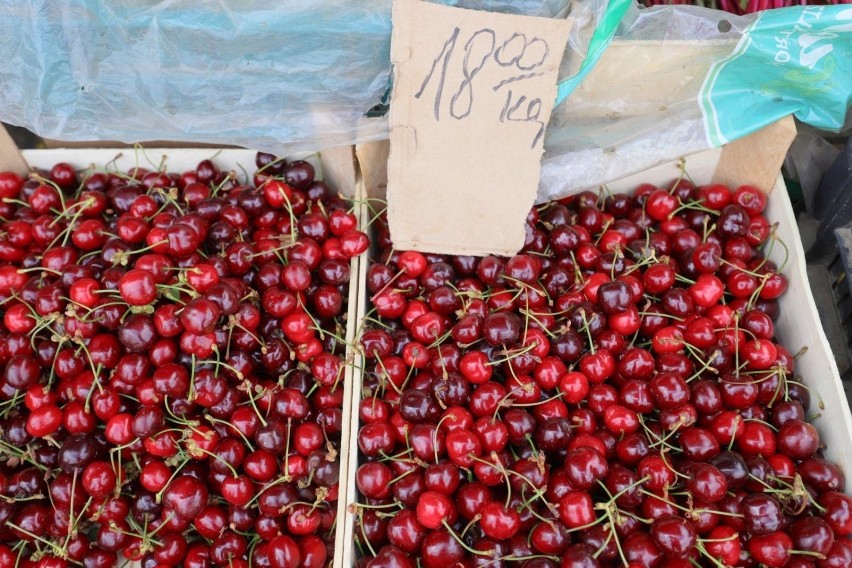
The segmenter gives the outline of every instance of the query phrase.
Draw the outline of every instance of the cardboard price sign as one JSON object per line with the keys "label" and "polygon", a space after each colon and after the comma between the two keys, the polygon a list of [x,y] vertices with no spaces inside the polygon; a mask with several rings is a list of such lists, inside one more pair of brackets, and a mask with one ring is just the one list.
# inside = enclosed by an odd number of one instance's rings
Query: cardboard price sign
{"label": "cardboard price sign", "polygon": [[512,255],[523,247],[525,218],[534,201],[539,179],[544,134],[555,99],[557,74],[572,21],[501,14],[453,8],[412,0],[394,0],[391,54],[394,76],[390,115],[390,154],[388,164],[388,212],[391,237],[396,248],[442,253],[480,255],[493,254]]}

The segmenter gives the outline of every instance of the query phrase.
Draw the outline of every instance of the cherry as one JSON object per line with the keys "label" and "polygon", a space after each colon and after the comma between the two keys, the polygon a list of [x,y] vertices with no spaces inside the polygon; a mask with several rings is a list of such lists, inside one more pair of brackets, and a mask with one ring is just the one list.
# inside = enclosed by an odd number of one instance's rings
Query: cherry
{"label": "cherry", "polygon": [[483,336],[488,343],[495,346],[514,344],[519,339],[521,328],[521,323],[519,318],[513,314],[508,312],[497,312],[486,317],[482,324]]}
{"label": "cherry", "polygon": [[588,379],[592,383],[602,383],[614,373],[615,369],[615,361],[613,356],[609,350],[605,349],[601,349],[596,352],[587,354],[582,357],[579,364],[581,371]]}
{"label": "cherry", "polygon": [[759,536],[767,535],[773,533],[781,528],[783,520],[783,512],[781,504],[773,497],[767,494],[755,493],[746,496],[742,501],[742,511],[746,530],[752,535]]}
{"label": "cherry", "polygon": [[250,501],[254,494],[254,488],[250,479],[246,476],[237,476],[235,477],[228,477],[221,483],[220,490],[223,498],[229,503],[236,506],[244,506]]}
{"label": "cherry", "polygon": [[35,409],[27,418],[26,429],[31,436],[38,437],[45,437],[56,432],[62,423],[62,412],[57,406],[48,404]]}
{"label": "cherry", "polygon": [[450,566],[460,561],[464,555],[464,549],[454,536],[449,534],[446,530],[436,530],[428,534],[424,540],[420,550],[420,557],[423,564],[424,568],[439,568],[443,566]]}
{"label": "cherry", "polygon": [[727,482],[725,477],[722,472],[712,465],[699,463],[690,468],[690,478],[687,482],[687,487],[692,494],[703,501],[711,503],[721,500],[725,495],[727,488]]}
{"label": "cherry", "polygon": [[520,517],[517,511],[508,508],[504,505],[493,501],[484,505],[480,512],[481,517],[480,526],[483,532],[489,537],[498,540],[506,540],[512,537],[520,528],[521,522]]}
{"label": "cherry", "polygon": [[73,434],[64,440],[59,450],[58,457],[58,465],[67,473],[75,472],[79,473],[95,459],[98,451],[93,438],[86,434]]}
{"label": "cherry", "polygon": [[791,419],[785,421],[778,431],[777,437],[778,449],[785,454],[794,459],[798,460],[802,460],[812,456],[817,450],[820,443],[819,436],[815,428],[811,425],[799,419]]}
{"label": "cherry", "polygon": [[559,505],[559,518],[564,525],[574,529],[587,526],[591,524],[595,521],[596,516],[592,499],[588,492],[581,491],[570,491],[561,498]]}
{"label": "cherry", "polygon": [[118,285],[118,289],[122,299],[130,305],[135,306],[142,306],[150,304],[156,299],[157,294],[154,277],[151,273],[138,269],[133,269],[124,274],[119,281]]}
{"label": "cherry", "polygon": [[831,528],[837,537],[845,537],[852,534],[852,498],[844,494],[833,491],[829,491],[821,495],[819,501],[821,506],[825,507],[825,511],[822,516],[828,523]]}
{"label": "cherry", "polygon": [[[624,553],[628,561],[637,565],[654,565],[660,563],[665,556],[656,545],[648,534],[640,532],[634,532],[625,539],[623,545]],[[668,559],[668,563],[673,563],[675,559]]]}
{"label": "cherry", "polygon": [[272,567],[277,568],[290,568],[301,565],[301,552],[296,542],[290,537],[286,535],[280,535],[267,543],[267,549]]}
{"label": "cherry", "polygon": [[579,544],[573,544],[567,548],[566,552],[562,556],[561,564],[562,568],[596,568],[600,565],[596,558],[594,549],[590,546],[586,544],[581,543]]}
{"label": "cherry", "polygon": [[534,526],[529,536],[530,542],[534,550],[542,554],[559,555],[566,549],[570,541],[564,527],[556,523],[553,524],[541,522]]}
{"label": "cherry", "polygon": [[693,551],[697,542],[697,534],[693,525],[688,520],[675,516],[670,516],[657,519],[652,526],[651,535],[657,546],[666,554],[675,558],[687,558]]}
{"label": "cherry", "polygon": [[455,507],[448,497],[442,494],[432,491],[426,491],[421,496],[417,506],[417,520],[425,527],[429,529],[436,529],[446,522],[450,524],[454,522],[457,515],[457,511]]}
{"label": "cherry", "polygon": [[770,567],[781,567],[786,565],[790,557],[790,552],[792,548],[792,540],[789,535],[781,531],[777,531],[769,534],[754,536],[748,541],[748,551],[754,559]]}
{"label": "cherry", "polygon": [[390,543],[409,553],[415,552],[420,546],[426,534],[426,530],[417,520],[415,514],[410,511],[403,511],[398,515],[393,517],[387,524],[387,538]]}
{"label": "cherry", "polygon": [[837,568],[850,565],[852,561],[852,547],[848,540],[837,540],[830,550],[825,559],[820,562],[821,566],[820,568]]}
{"label": "cherry", "polygon": [[811,458],[801,462],[798,467],[798,471],[804,481],[816,489],[821,492],[836,491],[843,491],[845,484],[841,472],[837,466],[818,458]]}
{"label": "cherry", "polygon": [[756,456],[770,456],[775,453],[776,447],[776,438],[770,427],[758,422],[747,422],[744,428],[742,436],[739,439],[737,444],[742,454],[749,457]]}
{"label": "cherry", "polygon": [[678,206],[678,198],[663,190],[656,190],[649,195],[645,205],[645,210],[649,217],[657,221],[666,221]]}
{"label": "cherry", "polygon": [[189,302],[183,309],[180,315],[180,321],[184,329],[197,335],[202,335],[210,333],[214,330],[220,314],[219,307],[213,302],[205,298],[196,298]]}
{"label": "cherry", "polygon": [[710,555],[727,565],[734,565],[739,561],[741,549],[740,541],[738,537],[738,533],[732,527],[725,525],[719,525],[711,530],[703,544]]}
{"label": "cherry", "polygon": [[691,394],[689,387],[685,380],[681,377],[673,373],[660,373],[653,378],[650,383],[650,391],[659,408],[666,410],[673,410],[689,402]]}
{"label": "cherry", "polygon": [[207,503],[208,493],[206,486],[199,480],[189,475],[181,475],[175,479],[167,486],[163,495],[163,504],[166,509],[185,519],[191,519],[197,516]]}
{"label": "cherry", "polygon": [[356,474],[356,484],[360,492],[371,499],[384,499],[390,496],[391,491],[390,482],[393,475],[390,468],[380,463],[374,462],[369,462],[360,466]]}
{"label": "cherry", "polygon": [[112,467],[109,463],[101,461],[96,461],[88,464],[83,472],[82,481],[82,485],[85,491],[91,496],[95,498],[103,498],[115,488],[117,477]]}
{"label": "cherry", "polygon": [[797,550],[811,552],[824,555],[828,555],[835,541],[835,537],[831,528],[825,520],[818,517],[802,517],[793,522],[790,527],[789,531],[793,546]]}
{"label": "cherry", "polygon": [[623,312],[629,308],[633,300],[632,292],[629,286],[624,282],[620,280],[615,280],[603,283],[597,290],[597,298],[602,307],[607,314],[613,314]]}

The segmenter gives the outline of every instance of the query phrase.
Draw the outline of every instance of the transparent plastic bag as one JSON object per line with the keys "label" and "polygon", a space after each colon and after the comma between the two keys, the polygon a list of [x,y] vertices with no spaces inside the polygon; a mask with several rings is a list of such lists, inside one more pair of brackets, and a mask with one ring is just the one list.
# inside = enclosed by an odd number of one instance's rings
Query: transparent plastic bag
{"label": "transparent plastic bag", "polygon": [[42,136],[65,140],[115,140],[129,142],[160,139],[229,144],[271,149],[307,150],[347,143],[358,137],[366,140],[384,137],[386,126],[364,118],[366,111],[379,102],[388,85],[388,62],[390,30],[390,1],[303,0],[271,3],[258,0],[141,1],[45,0],[0,0],[0,51],[6,59],[0,70],[0,120],[29,128]]}
{"label": "transparent plastic bag", "polygon": [[[7,58],[0,70],[0,120],[28,128],[41,136],[64,140],[174,140],[238,145],[282,154],[387,138],[387,119],[369,111],[386,100],[390,78],[391,0],[286,0],[273,6],[259,0],[143,0],[128,3],[117,0],[0,0],[0,52]],[[431,0],[467,8],[558,18],[570,15],[574,21],[560,74],[559,99],[548,127],[539,196],[541,201],[604,183],[666,161],[741,137],[790,113],[821,129],[839,129],[849,103],[852,78],[852,7],[814,6],[772,10],[748,18],[691,6],[666,6],[643,9],[630,0]],[[779,61],[778,41],[790,47]]]}
{"label": "transparent plastic bag", "polygon": [[[99,0],[37,1],[0,0],[0,51],[6,58],[0,70],[0,120],[28,128],[44,137],[65,140],[118,140],[123,142],[170,140],[241,145],[282,154],[387,138],[387,119],[368,117],[369,110],[384,100],[390,81],[391,0],[289,0],[273,3],[258,0],[140,1]],[[477,9],[551,17],[565,17],[569,0],[436,0],[442,3]]]}
{"label": "transparent plastic bag", "polygon": [[727,143],[792,114],[804,122],[825,130],[841,130],[852,98],[852,6],[809,6],[772,10],[749,16],[735,16],[725,12],[689,6],[663,6],[646,9],[633,5],[627,13],[613,39],[592,71],[554,110],[548,126],[538,200],[544,201],[621,178],[664,162]]}

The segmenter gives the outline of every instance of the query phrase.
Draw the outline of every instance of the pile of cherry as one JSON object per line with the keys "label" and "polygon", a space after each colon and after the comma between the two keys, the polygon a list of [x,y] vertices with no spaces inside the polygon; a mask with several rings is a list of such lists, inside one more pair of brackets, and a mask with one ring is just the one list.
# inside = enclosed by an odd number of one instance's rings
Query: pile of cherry
{"label": "pile of cherry", "polygon": [[241,181],[235,172],[221,172],[209,159],[181,175],[147,170],[77,172],[66,163],[24,179],[12,173],[0,173],[0,314],[0,363],[0,567],[108,568],[131,558],[140,566],[318,568],[331,564],[337,505],[345,356],[344,332],[351,259],[368,249],[367,236],[358,230],[349,205],[314,178],[314,168],[306,161],[287,162],[259,153],[254,178]]}
{"label": "pile of cherry", "polygon": [[784,249],[763,213],[767,198],[753,187],[696,186],[682,179],[666,189],[643,184],[630,195],[597,195],[588,192],[531,210],[527,219],[525,248],[512,258],[431,255],[393,249],[386,226],[377,228],[378,258],[367,271],[371,310],[362,343],[367,362],[359,411],[357,489],[355,535],[365,568],[432,568],[518,565],[526,568],[743,566],[852,567],[852,505],[839,467],[821,458],[819,433],[806,421],[811,395],[796,375],[794,354],[775,342],[773,324],[787,281],[767,255]]}

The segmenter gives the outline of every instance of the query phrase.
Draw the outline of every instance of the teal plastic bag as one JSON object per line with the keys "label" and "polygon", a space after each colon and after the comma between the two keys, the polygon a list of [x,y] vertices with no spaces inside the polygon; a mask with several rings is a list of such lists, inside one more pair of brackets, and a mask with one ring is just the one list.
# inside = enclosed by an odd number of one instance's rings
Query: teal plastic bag
{"label": "teal plastic bag", "polygon": [[786,114],[793,114],[801,121],[821,129],[836,130],[843,126],[852,93],[852,7],[807,6],[795,9],[766,11],[759,14],[730,56],[711,67],[699,100],[711,145],[719,146],[773,122]]}
{"label": "teal plastic bag", "polygon": [[606,183],[680,157],[724,144],[753,132],[790,114],[816,128],[840,131],[852,101],[852,7],[840,5],[784,8],[742,17],[719,11],[689,6],[661,6],[644,10],[634,4],[628,10],[597,66],[590,68],[564,101],[555,108],[547,130],[539,202]]}

